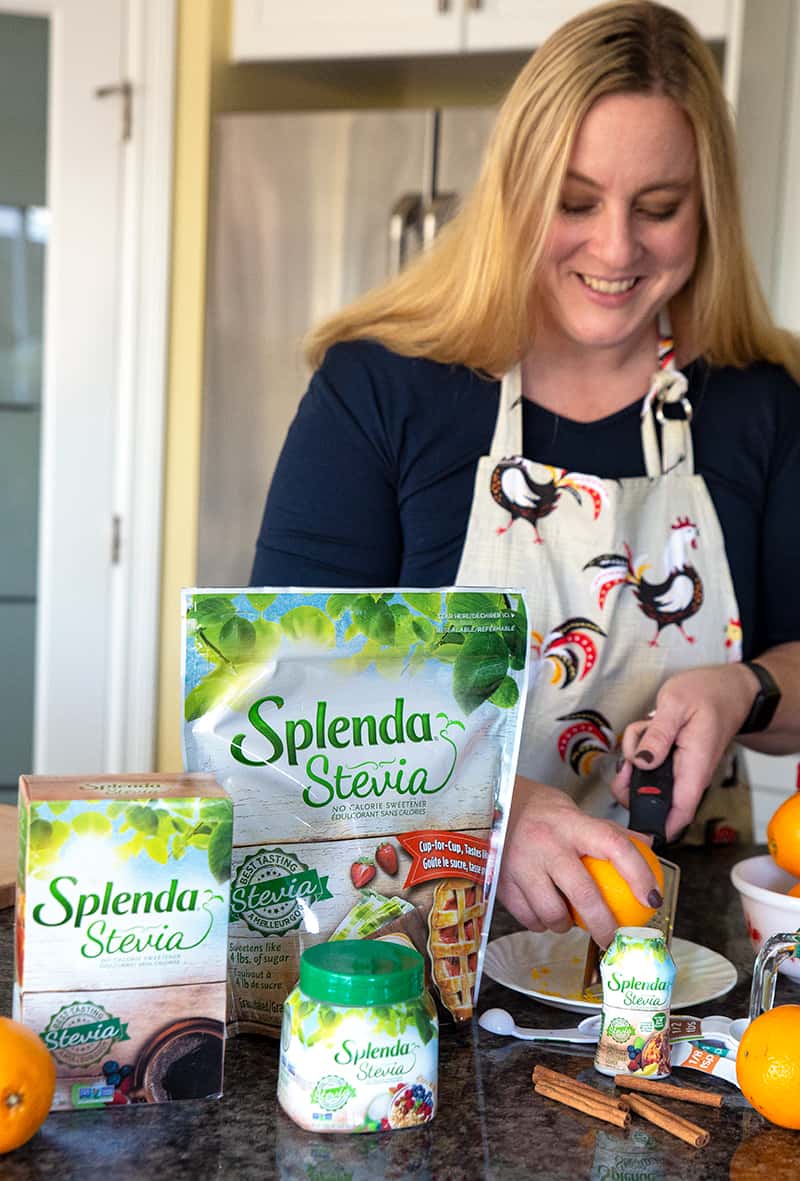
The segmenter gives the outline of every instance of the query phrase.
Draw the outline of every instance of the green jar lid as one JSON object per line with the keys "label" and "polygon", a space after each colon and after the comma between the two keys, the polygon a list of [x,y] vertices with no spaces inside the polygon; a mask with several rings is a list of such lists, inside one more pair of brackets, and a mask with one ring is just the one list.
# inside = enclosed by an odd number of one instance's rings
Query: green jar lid
{"label": "green jar lid", "polygon": [[422,993],[424,985],[424,965],[422,956],[416,950],[384,940],[365,940],[355,939],[321,943],[304,950],[300,963],[300,989],[310,998],[331,1004],[365,1007],[403,1002],[417,997]]}

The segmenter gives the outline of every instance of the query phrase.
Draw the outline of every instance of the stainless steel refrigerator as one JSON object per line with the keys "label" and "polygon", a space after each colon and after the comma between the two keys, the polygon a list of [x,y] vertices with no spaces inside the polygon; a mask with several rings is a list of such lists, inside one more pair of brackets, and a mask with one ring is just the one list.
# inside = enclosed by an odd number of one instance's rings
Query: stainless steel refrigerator
{"label": "stainless steel refrigerator", "polygon": [[494,114],[490,108],[454,108],[437,111],[365,111],[225,115],[216,124],[211,212],[198,558],[198,585],[241,585],[248,580],[265,497],[284,438],[310,376],[299,347],[302,336],[313,323],[381,281],[424,248],[475,181]]}

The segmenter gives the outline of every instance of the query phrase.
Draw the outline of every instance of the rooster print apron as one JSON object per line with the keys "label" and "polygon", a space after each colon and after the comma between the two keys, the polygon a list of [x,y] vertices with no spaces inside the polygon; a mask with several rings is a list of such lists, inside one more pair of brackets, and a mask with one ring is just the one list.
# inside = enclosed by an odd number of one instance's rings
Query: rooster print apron
{"label": "rooster print apron", "polygon": [[[519,366],[504,376],[491,452],[479,460],[466,539],[456,581],[462,585],[506,585],[525,589],[530,623],[531,674],[519,766],[522,775],[567,791],[588,813],[626,821],[626,815],[610,794],[624,728],[653,709],[658,688],[670,675],[684,669],[742,659],[739,613],[719,522],[703,478],[694,473],[687,378],[675,368],[673,343],[662,321],[658,369],[641,407],[641,438],[647,476],[616,480],[557,468],[522,457],[522,398]],[[718,770],[684,839],[694,844],[748,841],[752,833],[749,790],[738,774],[733,753]]]}

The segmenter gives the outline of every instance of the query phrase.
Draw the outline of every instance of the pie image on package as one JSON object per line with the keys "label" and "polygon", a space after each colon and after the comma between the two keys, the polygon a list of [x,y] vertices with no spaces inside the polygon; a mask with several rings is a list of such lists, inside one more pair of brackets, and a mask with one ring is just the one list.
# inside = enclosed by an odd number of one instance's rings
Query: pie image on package
{"label": "pie image on package", "polygon": [[470,1020],[473,1009],[473,989],[475,984],[482,923],[486,907],[479,886],[465,879],[448,878],[441,881],[436,887],[428,920],[430,933],[429,946],[434,980],[444,1006],[459,1021]]}

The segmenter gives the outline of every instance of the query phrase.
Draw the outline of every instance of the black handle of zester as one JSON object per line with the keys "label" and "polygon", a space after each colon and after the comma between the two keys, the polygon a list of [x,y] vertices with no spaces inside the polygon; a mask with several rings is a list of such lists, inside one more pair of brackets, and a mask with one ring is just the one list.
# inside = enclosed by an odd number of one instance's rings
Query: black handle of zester
{"label": "black handle of zester", "polygon": [[640,769],[634,765],[630,783],[630,808],[629,829],[654,836],[654,846],[666,841],[665,824],[672,804],[673,790],[673,757],[675,748],[673,747],[662,764],[652,769]]}

